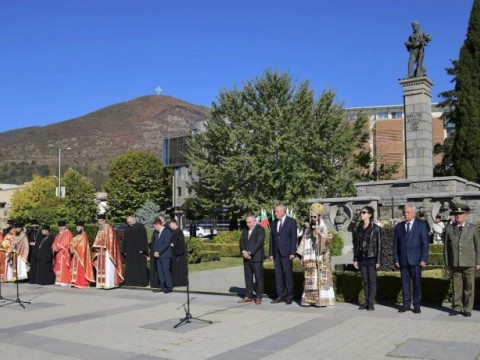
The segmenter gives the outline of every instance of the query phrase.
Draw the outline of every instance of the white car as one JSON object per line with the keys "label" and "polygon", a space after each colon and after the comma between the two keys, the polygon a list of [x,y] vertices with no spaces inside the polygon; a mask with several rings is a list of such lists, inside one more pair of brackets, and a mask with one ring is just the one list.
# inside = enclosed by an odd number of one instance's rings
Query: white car
{"label": "white car", "polygon": [[[198,226],[197,228],[196,237],[201,238],[210,236],[212,233],[210,228],[205,228]],[[183,231],[185,237],[189,237],[190,236],[190,232],[188,228],[184,228]],[[216,229],[213,229],[213,235],[215,235],[218,233]]]}

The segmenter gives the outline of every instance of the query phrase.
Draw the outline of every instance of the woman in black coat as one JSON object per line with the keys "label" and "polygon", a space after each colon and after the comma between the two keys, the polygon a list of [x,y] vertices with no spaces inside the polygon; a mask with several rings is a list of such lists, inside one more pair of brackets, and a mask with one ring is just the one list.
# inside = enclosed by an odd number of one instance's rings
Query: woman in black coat
{"label": "woman in black coat", "polygon": [[353,241],[354,251],[354,267],[360,270],[362,275],[365,298],[366,302],[360,305],[359,310],[364,310],[373,311],[377,287],[377,270],[380,266],[381,246],[381,228],[377,225],[373,223],[374,215],[374,209],[369,206],[365,206],[360,213],[360,223],[354,233]]}

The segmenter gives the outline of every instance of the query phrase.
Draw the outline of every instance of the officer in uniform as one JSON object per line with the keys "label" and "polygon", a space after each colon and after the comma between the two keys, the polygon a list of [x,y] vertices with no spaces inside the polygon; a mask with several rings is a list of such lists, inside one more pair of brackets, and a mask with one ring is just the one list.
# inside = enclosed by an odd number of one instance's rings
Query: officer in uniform
{"label": "officer in uniform", "polygon": [[471,210],[467,205],[456,203],[452,212],[455,216],[455,224],[446,228],[444,250],[445,248],[445,266],[451,270],[454,294],[452,316],[462,314],[466,317],[470,317],[474,302],[475,271],[480,269],[480,237],[476,225],[467,222],[468,214]]}

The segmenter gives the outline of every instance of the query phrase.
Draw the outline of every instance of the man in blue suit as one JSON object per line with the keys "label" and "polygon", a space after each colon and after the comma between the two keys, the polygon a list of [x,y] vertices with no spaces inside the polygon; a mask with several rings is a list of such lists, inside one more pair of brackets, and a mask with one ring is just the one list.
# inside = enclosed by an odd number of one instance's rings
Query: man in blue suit
{"label": "man in blue suit", "polygon": [[153,224],[157,233],[154,239],[153,250],[153,254],[156,261],[159,283],[159,288],[152,291],[159,292],[163,291],[166,293],[172,292],[173,284],[171,269],[171,262],[172,258],[171,247],[171,232],[168,227],[165,226],[166,220],[164,216],[160,216]]}
{"label": "man in blue suit", "polygon": [[277,296],[271,303],[277,303],[284,302],[288,305],[292,303],[293,297],[293,278],[292,261],[295,257],[297,242],[297,229],[295,220],[286,215],[286,207],[283,205],[278,205],[275,209],[276,220],[271,223],[271,231],[269,251],[270,260],[274,262],[276,288]]}
{"label": "man in blue suit", "polygon": [[399,308],[399,312],[405,312],[410,309],[411,299],[410,288],[412,282],[413,285],[413,312],[417,314],[421,312],[420,308],[421,294],[422,289],[421,284],[421,273],[428,260],[429,240],[427,228],[424,222],[416,218],[416,206],[407,202],[403,210],[404,221],[396,225],[394,233],[394,239],[393,260],[396,267],[400,269],[402,282],[403,296],[403,306]]}

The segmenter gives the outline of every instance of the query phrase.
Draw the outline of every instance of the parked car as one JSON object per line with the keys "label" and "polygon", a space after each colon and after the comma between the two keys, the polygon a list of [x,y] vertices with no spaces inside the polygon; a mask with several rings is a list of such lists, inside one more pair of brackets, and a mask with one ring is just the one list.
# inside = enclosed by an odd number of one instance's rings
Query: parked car
{"label": "parked car", "polygon": [[[204,228],[199,226],[197,228],[196,237],[203,238],[203,237],[207,237],[211,235],[217,235],[217,233],[218,233],[216,229],[213,229],[213,233],[212,234],[212,229],[208,228]],[[183,231],[185,237],[189,237],[190,236],[190,232],[188,228],[184,228]]]}

